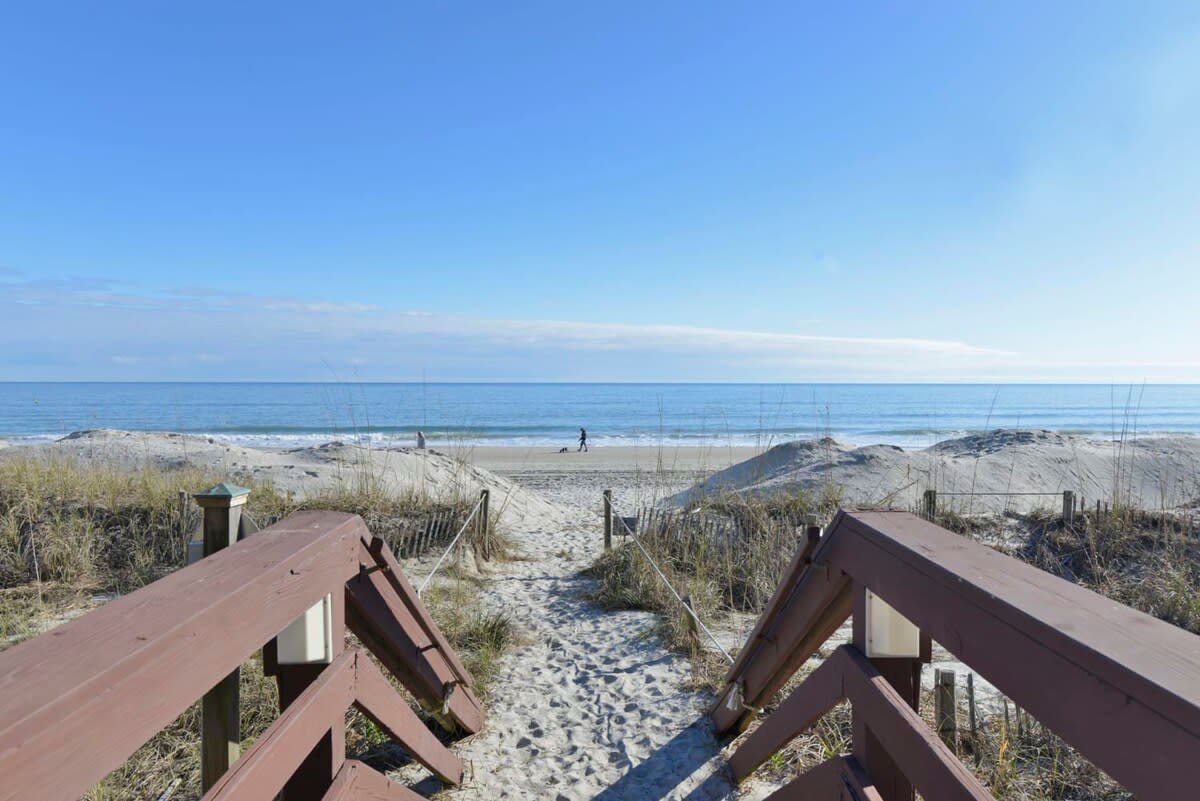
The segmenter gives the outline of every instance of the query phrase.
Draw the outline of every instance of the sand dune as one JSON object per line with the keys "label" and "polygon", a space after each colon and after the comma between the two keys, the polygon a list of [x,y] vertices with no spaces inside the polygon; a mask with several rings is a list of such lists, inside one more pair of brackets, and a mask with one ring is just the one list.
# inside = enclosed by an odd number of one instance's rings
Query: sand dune
{"label": "sand dune", "polygon": [[[927,449],[907,451],[889,444],[854,447],[829,439],[788,442],[715,474],[694,487],[672,497],[671,502],[685,506],[705,494],[724,492],[763,494],[800,489],[819,493],[825,487],[837,488],[848,505],[880,505],[907,508],[915,505],[926,489],[937,489],[940,501],[968,511],[991,511],[1006,508],[1025,510],[1038,505],[1061,506],[1061,498],[1052,497],[1068,489],[1082,495],[1085,503],[1120,500],[1149,508],[1174,508],[1195,503],[1200,485],[1200,437],[1153,438],[1122,442],[1105,441],[1041,430],[1000,430],[941,442]],[[988,495],[951,496],[955,493],[1048,493],[1045,497]]]}
{"label": "sand dune", "polygon": [[139,432],[99,429],[76,432],[54,442],[3,449],[0,458],[74,458],[90,464],[121,470],[153,469],[176,470],[194,466],[235,480],[242,476],[272,482],[277,489],[303,498],[342,486],[354,487],[375,481],[391,491],[422,491],[435,498],[459,495],[476,496],[483,487],[492,490],[491,509],[502,510],[508,522],[521,523],[527,518],[563,523],[564,509],[517,484],[455,456],[437,450],[395,449],[371,449],[339,441],[295,449],[249,448],[206,437],[166,432]]}

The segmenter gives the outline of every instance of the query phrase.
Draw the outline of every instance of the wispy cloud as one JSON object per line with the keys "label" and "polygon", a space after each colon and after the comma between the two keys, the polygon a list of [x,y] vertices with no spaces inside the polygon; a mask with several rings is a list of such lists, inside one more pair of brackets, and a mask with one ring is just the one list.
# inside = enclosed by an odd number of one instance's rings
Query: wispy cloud
{"label": "wispy cloud", "polygon": [[774,332],[679,325],[508,319],[389,308],[375,304],[185,290],[133,292],[103,278],[75,278],[50,281],[0,279],[0,311],[10,324],[0,328],[0,379],[337,379],[408,380],[422,376],[434,380],[1001,381],[1025,380],[1188,381],[1200,374],[1200,362],[1186,359],[1133,359],[1116,354],[1107,362],[1086,354],[1044,348],[1040,357],[966,341],[910,337],[858,337],[833,334]]}
{"label": "wispy cloud", "polygon": [[904,337],[890,338],[752,331],[676,325],[504,319],[385,308],[374,304],[221,293],[184,288],[160,292],[133,292],[105,279],[66,279],[59,281],[0,281],[10,316],[25,321],[0,332],[0,343],[8,353],[38,354],[39,374],[29,375],[30,359],[0,361],[0,378],[327,378],[330,371],[353,371],[375,379],[407,379],[419,374],[450,380],[490,379],[703,380],[795,380],[892,378],[918,374],[951,378],[960,373],[1000,367],[1014,359],[1015,354],[966,342]]}

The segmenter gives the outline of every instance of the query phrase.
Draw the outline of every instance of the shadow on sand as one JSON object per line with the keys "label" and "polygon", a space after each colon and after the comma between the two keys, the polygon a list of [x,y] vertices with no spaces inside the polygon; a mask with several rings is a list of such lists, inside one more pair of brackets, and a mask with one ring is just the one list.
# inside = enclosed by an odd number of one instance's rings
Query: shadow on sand
{"label": "shadow on sand", "polygon": [[695,786],[686,791],[681,788],[718,755],[718,746],[714,739],[709,718],[702,716],[615,782],[595,796],[592,801],[662,801],[669,799],[680,801],[711,801],[732,796],[733,787],[727,766],[721,761]]}

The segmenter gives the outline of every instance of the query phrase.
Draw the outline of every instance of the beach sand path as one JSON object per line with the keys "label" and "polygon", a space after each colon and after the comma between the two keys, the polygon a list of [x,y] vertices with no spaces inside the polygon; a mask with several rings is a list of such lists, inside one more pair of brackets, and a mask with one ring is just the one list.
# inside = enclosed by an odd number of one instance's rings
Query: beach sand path
{"label": "beach sand path", "polygon": [[507,655],[494,678],[485,731],[456,748],[469,765],[465,786],[446,792],[447,798],[580,799],[647,801],[662,799],[722,799],[733,795],[706,712],[712,696],[685,688],[693,673],[688,659],[669,652],[653,632],[657,621],[650,612],[604,611],[586,598],[594,583],[580,573],[598,554],[602,544],[598,515],[575,514],[572,526],[542,525],[530,517],[508,532],[525,556],[522,560],[501,564],[481,589],[485,609],[509,613],[518,621],[530,643]]}

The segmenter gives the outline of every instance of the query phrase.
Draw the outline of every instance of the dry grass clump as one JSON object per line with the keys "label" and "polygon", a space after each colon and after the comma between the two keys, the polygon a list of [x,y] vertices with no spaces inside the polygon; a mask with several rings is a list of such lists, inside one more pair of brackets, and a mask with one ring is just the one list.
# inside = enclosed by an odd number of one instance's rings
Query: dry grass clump
{"label": "dry grass clump", "polygon": [[[716,496],[688,511],[646,509],[639,515],[636,536],[676,590],[689,601],[698,616],[710,627],[728,613],[758,614],[771,597],[791,559],[809,515],[829,513],[834,495],[817,497],[796,493],[766,497],[735,495]],[[610,609],[643,609],[661,614],[664,634],[669,646],[690,653],[705,684],[714,684],[726,665],[700,641],[694,622],[671,593],[635,542],[628,542],[602,555],[587,571],[600,581],[592,599]],[[624,533],[619,520],[614,527],[614,535]]]}
{"label": "dry grass clump", "polygon": [[503,611],[492,611],[485,609],[480,599],[477,583],[472,579],[456,577],[451,581],[432,585],[424,596],[424,600],[444,633],[474,680],[474,690],[482,702],[490,697],[491,683],[502,657],[526,642],[512,615]]}
{"label": "dry grass clump", "polygon": [[71,461],[14,460],[0,464],[0,587],[12,587],[35,581],[61,582],[122,592],[144,585],[183,563],[186,557],[185,508],[179,503],[179,492],[200,490],[216,480],[198,471],[145,471],[129,473],[83,467]]}
{"label": "dry grass clump", "polygon": [[74,585],[59,583],[44,583],[40,585],[31,584],[0,589],[0,651],[38,634],[57,621],[64,620],[92,606],[89,594]]}
{"label": "dry grass clump", "polygon": [[[999,801],[1047,801],[1063,799],[1074,801],[1132,801],[1133,795],[1081,756],[1059,737],[1027,714],[1013,709],[1011,716],[995,713],[981,717],[974,739],[969,732],[961,732],[958,751],[963,761]],[[932,726],[932,700],[922,708]]]}
{"label": "dry grass clump", "polygon": [[1025,552],[1013,554],[1054,574],[1191,632],[1200,635],[1200,541],[1194,535],[1187,519],[1175,514],[1139,512],[1127,509],[1107,514],[1086,515],[1073,526],[1064,526],[1047,513],[1032,517],[1033,531]]}
{"label": "dry grass clump", "polygon": [[410,558],[447,545],[459,531],[472,509],[474,502],[463,498],[450,498],[441,502],[411,494],[389,494],[385,492],[362,494],[352,491],[340,490],[314,496],[290,509],[283,510],[285,515],[297,510],[314,509],[343,511],[361,516],[371,533],[379,537],[401,558]]}
{"label": "dry grass clump", "polygon": [[[56,582],[122,593],[136,589],[182,566],[186,560],[186,542],[200,526],[201,512],[185,497],[227,478],[196,470],[123,472],[66,460],[24,460],[0,462],[0,589],[35,582]],[[233,476],[252,490],[244,514],[262,527],[301,509],[343,510],[363,517],[372,533],[381,537],[404,558],[445,546],[460,529],[476,500],[458,497],[436,499],[417,493],[389,493],[375,484],[336,488],[299,501],[276,491],[271,483]],[[482,546],[494,557],[506,555],[511,550],[497,526],[492,525]]]}

